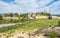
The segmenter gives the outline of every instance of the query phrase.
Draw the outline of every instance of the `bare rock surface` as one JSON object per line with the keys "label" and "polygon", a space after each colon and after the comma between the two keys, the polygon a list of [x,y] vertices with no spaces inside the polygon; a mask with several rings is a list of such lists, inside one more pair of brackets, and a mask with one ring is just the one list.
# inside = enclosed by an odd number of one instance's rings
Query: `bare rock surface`
{"label": "bare rock surface", "polygon": [[11,34],[12,35],[8,36],[10,34],[5,33],[0,33],[0,38],[47,38],[49,37],[43,35],[45,34],[50,35],[48,34],[52,31],[56,32],[56,35],[59,36],[60,36],[60,27],[42,27],[40,28],[28,31],[24,31],[16,30],[15,32],[11,33]]}

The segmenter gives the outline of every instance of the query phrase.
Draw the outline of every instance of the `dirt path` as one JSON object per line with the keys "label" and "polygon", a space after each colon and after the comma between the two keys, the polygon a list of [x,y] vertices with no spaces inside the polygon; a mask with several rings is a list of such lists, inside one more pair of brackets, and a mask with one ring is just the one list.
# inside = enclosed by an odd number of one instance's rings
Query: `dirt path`
{"label": "dirt path", "polygon": [[20,24],[25,24],[31,21],[27,21],[27,22],[20,23],[22,22],[17,23],[13,23],[5,24],[0,24],[0,28],[6,26],[10,26]]}

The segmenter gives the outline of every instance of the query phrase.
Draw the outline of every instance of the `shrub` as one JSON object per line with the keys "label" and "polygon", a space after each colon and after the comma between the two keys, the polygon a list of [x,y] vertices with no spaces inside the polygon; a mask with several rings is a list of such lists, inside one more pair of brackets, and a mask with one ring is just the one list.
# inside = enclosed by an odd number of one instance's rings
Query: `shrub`
{"label": "shrub", "polygon": [[15,19],[14,21],[13,19],[13,23],[16,23],[21,21],[19,19]]}
{"label": "shrub", "polygon": [[52,19],[52,17],[49,13],[48,19]]}
{"label": "shrub", "polygon": [[58,23],[58,26],[60,26],[60,20]]}
{"label": "shrub", "polygon": [[52,31],[53,32],[50,32],[49,36],[50,34],[50,38],[55,38],[56,34],[56,33]]}
{"label": "shrub", "polygon": [[3,17],[4,16],[0,15],[0,20],[3,20]]}

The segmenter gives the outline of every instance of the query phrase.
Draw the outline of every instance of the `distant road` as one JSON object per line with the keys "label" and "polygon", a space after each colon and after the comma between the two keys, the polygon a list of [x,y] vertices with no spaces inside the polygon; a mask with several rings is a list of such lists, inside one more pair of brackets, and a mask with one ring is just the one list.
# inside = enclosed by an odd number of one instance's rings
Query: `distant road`
{"label": "distant road", "polygon": [[6,26],[10,26],[20,24],[25,24],[29,22],[29,21],[25,22],[22,23],[20,22],[21,23],[16,23],[4,24],[0,24],[0,28]]}
{"label": "distant road", "polygon": [[10,26],[18,24],[16,23],[11,23],[9,24],[0,24],[0,28],[4,26]]}

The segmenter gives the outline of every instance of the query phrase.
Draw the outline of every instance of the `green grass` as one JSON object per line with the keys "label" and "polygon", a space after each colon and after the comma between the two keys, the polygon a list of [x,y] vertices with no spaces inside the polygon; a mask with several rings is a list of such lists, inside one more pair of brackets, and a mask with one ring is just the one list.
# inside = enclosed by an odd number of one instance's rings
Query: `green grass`
{"label": "green grass", "polygon": [[12,23],[16,23],[21,22],[30,21],[32,19],[12,19],[12,22],[11,19],[2,19],[4,20],[0,20],[0,24],[5,24]]}
{"label": "green grass", "polygon": [[11,23],[16,23],[21,22],[21,20],[17,19],[12,20],[12,22],[11,21],[10,19],[2,19],[4,20],[0,20],[0,24],[4,24],[8,23],[6,24]]}
{"label": "green grass", "polygon": [[54,31],[53,31],[48,34],[50,35],[49,38],[55,38],[56,34]]}
{"label": "green grass", "polygon": [[5,27],[0,28],[0,32],[10,32],[14,31],[18,29],[23,30],[28,30],[26,31],[31,30],[45,26],[53,26],[58,24],[58,21],[60,21],[60,19],[54,19],[50,20],[46,19],[37,19],[34,21],[32,21],[26,24],[21,25],[17,25],[13,26]]}
{"label": "green grass", "polygon": [[21,27],[20,28],[20,29],[29,30],[34,29],[45,26],[53,26],[58,24],[58,21],[60,21],[60,19],[54,19],[50,20],[46,19],[35,19],[37,20],[26,24]]}

